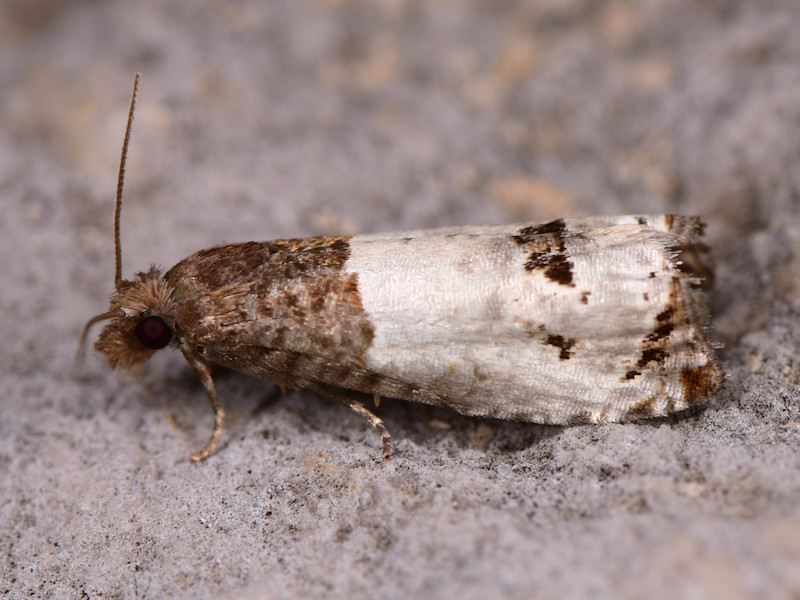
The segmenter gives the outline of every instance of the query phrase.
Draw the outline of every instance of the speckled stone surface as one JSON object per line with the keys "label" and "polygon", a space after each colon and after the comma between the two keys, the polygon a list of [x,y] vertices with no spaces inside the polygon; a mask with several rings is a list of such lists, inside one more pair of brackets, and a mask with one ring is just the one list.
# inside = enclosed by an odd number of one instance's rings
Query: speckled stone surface
{"label": "speckled stone surface", "polygon": [[[800,367],[796,359],[800,331],[800,4],[795,2],[566,0],[497,3],[329,0],[211,2],[7,0],[0,10],[0,403],[0,596],[12,598],[723,598],[793,598],[800,594]],[[77,377],[71,365],[82,325],[104,309],[113,284],[113,193],[132,76],[144,72],[131,150],[123,216],[123,267],[126,277],[154,262],[168,267],[198,249],[226,242],[473,224],[493,224],[591,214],[678,212],[703,215],[716,261],[716,288],[709,301],[729,383],[705,410],[683,418],[635,424],[558,428],[461,417],[448,411],[386,399],[377,410],[397,441],[397,454],[383,463],[376,433],[353,413],[307,392],[282,395],[269,383],[227,371],[217,374],[217,387],[230,416],[222,447],[202,465],[188,459],[210,432],[212,416],[200,384],[178,353],[161,353],[139,373],[114,374],[91,352]]]}

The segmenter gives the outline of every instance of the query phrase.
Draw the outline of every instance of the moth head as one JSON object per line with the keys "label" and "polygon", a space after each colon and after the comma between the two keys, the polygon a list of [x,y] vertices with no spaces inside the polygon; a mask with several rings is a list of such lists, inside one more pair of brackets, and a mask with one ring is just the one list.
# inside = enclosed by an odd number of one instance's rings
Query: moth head
{"label": "moth head", "polygon": [[163,279],[159,270],[154,266],[148,272],[137,274],[138,279],[133,281],[121,280],[110,300],[110,310],[90,321],[87,327],[100,320],[111,320],[101,332],[94,349],[103,354],[111,367],[130,367],[145,361],[157,350],[176,342],[175,304],[172,300],[172,288]]}

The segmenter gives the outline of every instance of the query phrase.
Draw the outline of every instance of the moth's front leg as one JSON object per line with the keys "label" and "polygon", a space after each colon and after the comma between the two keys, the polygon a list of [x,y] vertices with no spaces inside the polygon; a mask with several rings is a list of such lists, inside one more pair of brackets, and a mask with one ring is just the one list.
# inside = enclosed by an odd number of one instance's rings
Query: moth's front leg
{"label": "moth's front leg", "polygon": [[206,391],[214,413],[215,421],[214,428],[211,437],[205,446],[199,451],[192,455],[193,461],[201,461],[208,457],[214,450],[218,443],[224,428],[225,411],[219,401],[211,374],[210,365],[191,349],[181,345],[182,353],[197,375]]}

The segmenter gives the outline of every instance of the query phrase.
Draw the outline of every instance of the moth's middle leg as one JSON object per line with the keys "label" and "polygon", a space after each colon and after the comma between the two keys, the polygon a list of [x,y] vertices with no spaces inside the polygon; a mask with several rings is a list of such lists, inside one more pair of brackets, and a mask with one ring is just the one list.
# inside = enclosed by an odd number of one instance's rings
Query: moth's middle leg
{"label": "moth's middle leg", "polygon": [[370,411],[360,402],[349,397],[344,393],[336,388],[316,383],[310,383],[307,387],[321,395],[351,409],[373,426],[381,437],[383,448],[383,460],[388,459],[393,449],[393,445],[391,441],[391,435],[381,419],[376,415]]}

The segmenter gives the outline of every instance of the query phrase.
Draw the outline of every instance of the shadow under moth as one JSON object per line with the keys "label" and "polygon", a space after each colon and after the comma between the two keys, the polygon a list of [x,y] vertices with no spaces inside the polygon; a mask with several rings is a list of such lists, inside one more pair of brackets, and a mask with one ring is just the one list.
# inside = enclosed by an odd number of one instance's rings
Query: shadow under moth
{"label": "shadow under moth", "polygon": [[701,284],[704,278],[702,224],[698,217],[655,215],[560,219],[544,224],[448,228],[397,233],[237,243],[198,251],[165,272],[154,266],[130,280],[122,279],[120,221],[124,170],[139,82],[136,74],[119,170],[115,211],[115,285],[108,311],[91,319],[82,331],[81,350],[93,323],[108,321],[94,346],[113,368],[136,366],[167,345],[180,350],[203,384],[214,412],[215,425],[208,443],[191,457],[201,461],[213,451],[222,434],[225,414],[212,380],[212,366],[221,365],[263,378],[286,388],[307,388],[354,410],[381,434],[384,459],[393,448],[383,421],[344,391],[353,390],[373,395],[453,408],[463,414],[550,424],[600,423],[661,416],[697,405],[719,391],[724,379],[709,333],[709,316]]}

